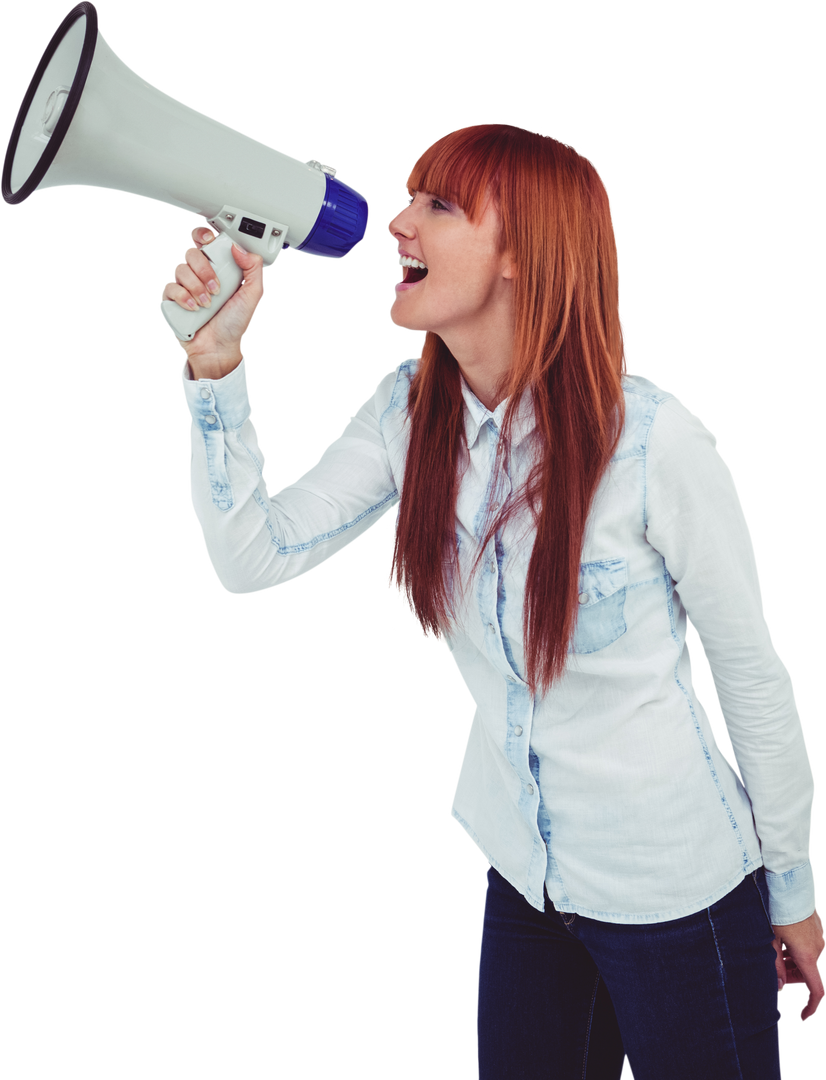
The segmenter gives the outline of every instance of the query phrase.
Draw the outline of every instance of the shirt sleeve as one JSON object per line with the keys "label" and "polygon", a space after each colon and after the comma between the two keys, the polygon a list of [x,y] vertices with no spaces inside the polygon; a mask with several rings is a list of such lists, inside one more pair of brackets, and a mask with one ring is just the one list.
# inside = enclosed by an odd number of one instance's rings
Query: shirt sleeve
{"label": "shirt sleeve", "polygon": [[647,539],[663,556],[681,602],[698,631],[707,656],[743,783],[751,802],[770,896],[770,919],[775,925],[802,921],[814,912],[814,885],[808,850],[813,781],[788,673],[774,651],[764,618],[752,545],[731,475],[717,452],[713,435],[674,398],[661,403],[650,432],[646,471],[646,509]]}
{"label": "shirt sleeve", "polygon": [[351,419],[342,436],[326,450],[318,464],[293,485],[270,497],[263,478],[264,459],[251,421],[243,363],[221,380],[191,380],[187,365],[184,370],[184,388],[192,419],[192,491],[195,510],[202,526],[210,558],[223,585],[232,592],[258,591],[302,574],[335,553],[362,533],[399,499],[381,427],[381,418],[390,401],[399,372],[393,372],[383,380],[374,396]]}

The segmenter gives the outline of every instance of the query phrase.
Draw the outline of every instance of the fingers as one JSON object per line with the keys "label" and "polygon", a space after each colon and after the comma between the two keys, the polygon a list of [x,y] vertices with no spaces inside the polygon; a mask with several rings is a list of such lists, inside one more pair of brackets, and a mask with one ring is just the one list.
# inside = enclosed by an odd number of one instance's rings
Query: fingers
{"label": "fingers", "polygon": [[192,234],[195,242],[201,246],[190,249],[186,254],[186,262],[179,265],[175,273],[175,283],[168,283],[164,290],[163,299],[172,301],[189,310],[211,306],[211,297],[220,293],[220,281],[213,265],[200,249],[214,238],[212,233],[205,229],[195,229]]}
{"label": "fingers", "polygon": [[200,248],[205,244],[211,243],[215,238],[215,234],[212,229],[207,229],[206,226],[200,226],[189,230],[189,237],[190,243],[197,244]]}

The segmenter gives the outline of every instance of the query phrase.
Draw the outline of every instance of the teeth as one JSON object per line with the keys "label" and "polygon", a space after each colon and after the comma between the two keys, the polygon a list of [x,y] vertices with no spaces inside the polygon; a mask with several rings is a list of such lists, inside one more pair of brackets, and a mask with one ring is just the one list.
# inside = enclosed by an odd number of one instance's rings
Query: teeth
{"label": "teeth", "polygon": [[427,269],[426,264],[414,258],[407,256],[400,256],[399,261],[400,265],[407,267],[422,269]]}

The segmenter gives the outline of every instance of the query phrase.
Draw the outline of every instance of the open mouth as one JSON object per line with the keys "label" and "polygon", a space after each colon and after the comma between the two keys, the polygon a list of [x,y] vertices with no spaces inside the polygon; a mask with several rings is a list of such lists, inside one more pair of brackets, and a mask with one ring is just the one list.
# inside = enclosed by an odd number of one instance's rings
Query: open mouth
{"label": "open mouth", "polygon": [[428,272],[427,268],[409,267],[404,267],[404,271],[403,282],[406,284],[411,284],[422,280],[427,276]]}

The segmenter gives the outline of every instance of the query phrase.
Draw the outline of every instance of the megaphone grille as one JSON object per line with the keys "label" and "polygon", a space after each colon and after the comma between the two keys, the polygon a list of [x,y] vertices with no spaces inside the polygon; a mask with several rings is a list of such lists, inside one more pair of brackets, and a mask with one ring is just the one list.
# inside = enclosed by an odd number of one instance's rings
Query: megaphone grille
{"label": "megaphone grille", "polygon": [[[11,136],[4,163],[2,177],[2,194],[6,202],[14,204],[23,201],[38,187],[52,163],[69,128],[81,98],[94,55],[98,32],[97,12],[93,4],[85,2],[79,4],[66,16],[45,50],[21,105]],[[43,147],[39,154],[35,148],[33,159],[31,149],[27,144],[24,163],[33,165],[31,170],[17,189],[13,190],[13,169],[18,151],[21,133],[40,117],[29,117],[33,106],[36,111],[42,110],[43,103],[38,98],[48,95],[54,88],[48,84],[41,86],[50,64],[67,35],[78,20],[85,17],[85,29],[83,42],[62,111],[51,134],[42,138]],[[21,163],[18,159],[18,172]]]}

